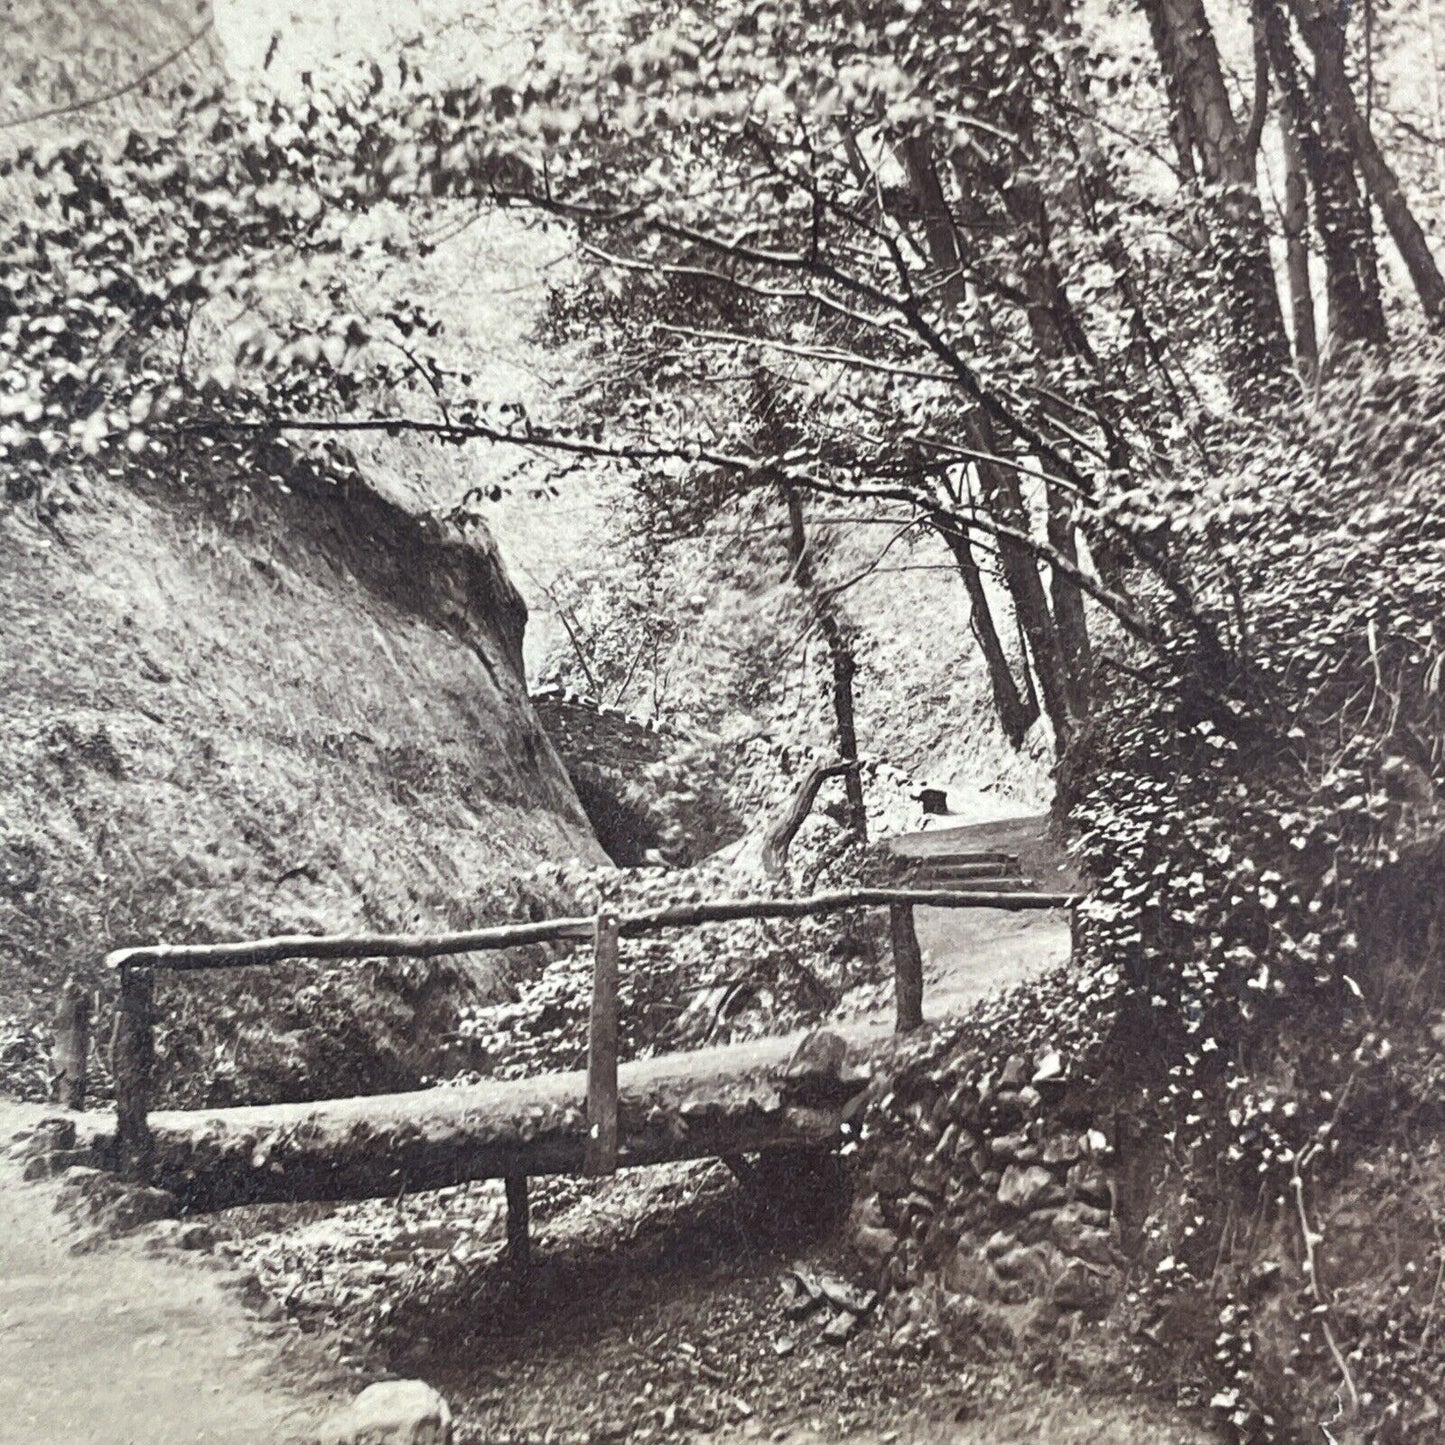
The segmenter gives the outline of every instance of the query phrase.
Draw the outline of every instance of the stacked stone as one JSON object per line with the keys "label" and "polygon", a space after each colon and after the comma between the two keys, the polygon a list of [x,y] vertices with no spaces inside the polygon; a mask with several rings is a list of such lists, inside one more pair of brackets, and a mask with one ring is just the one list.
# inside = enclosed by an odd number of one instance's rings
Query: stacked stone
{"label": "stacked stone", "polygon": [[1112,1116],[1100,1116],[1086,1081],[1071,1077],[1058,1050],[1046,1047],[1031,1056],[1016,1054],[992,1074],[962,1064],[875,1082],[863,1121],[860,1186],[850,1220],[851,1243],[888,1299],[885,1315],[900,1346],[926,1330],[967,1318],[971,1326],[1016,1339],[1021,1330],[1071,1312],[1101,1312],[1114,1297],[1122,1280],[1121,1239],[1112,1169],[1115,1153]]}

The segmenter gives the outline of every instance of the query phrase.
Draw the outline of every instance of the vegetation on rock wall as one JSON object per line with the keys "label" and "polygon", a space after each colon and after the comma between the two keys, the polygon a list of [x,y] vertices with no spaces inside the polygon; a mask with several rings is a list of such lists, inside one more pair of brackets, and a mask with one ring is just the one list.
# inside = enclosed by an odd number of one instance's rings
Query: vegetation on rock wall
{"label": "vegetation on rock wall", "polygon": [[[1098,1128],[1112,1184],[1090,1279],[1141,1376],[1162,1368],[1155,1346],[1242,1439],[1306,1439],[1321,1421],[1342,1439],[1434,1439],[1430,1403],[1444,1367],[1433,1322],[1442,1243],[1428,1221],[1438,1208],[1440,1029],[1441,675],[1445,654],[1438,604],[1445,565],[1439,498],[1440,365],[1430,352],[1413,364],[1332,382],[1314,413],[1219,437],[1222,479],[1181,488],[1166,518],[1181,567],[1217,566],[1218,590],[1198,629],[1154,655],[1139,650],[1069,758],[1065,798],[1094,887],[1083,909],[1082,974],[1014,997],[899,1070],[873,1113],[872,1188],[855,1223],[860,1242],[906,1291],[895,1317],[931,1329],[982,1329],[976,1310],[1014,1306],[1025,1263],[1029,1330],[1054,1330],[1067,1254],[1057,1257],[1060,1211],[1099,1205],[1062,1178],[1069,1153]],[[1013,1052],[1016,1089],[1041,1071],[1038,1051],[1057,1055],[1061,1068],[999,1116],[997,1077]],[[1048,1095],[1077,1076],[1090,1103],[1062,1119]],[[1387,1251],[1362,1243],[1393,1212]],[[922,1171],[897,1185],[899,1156]],[[1001,1216],[1010,1240],[982,1237]],[[1095,1001],[1061,1010],[1076,988]]]}

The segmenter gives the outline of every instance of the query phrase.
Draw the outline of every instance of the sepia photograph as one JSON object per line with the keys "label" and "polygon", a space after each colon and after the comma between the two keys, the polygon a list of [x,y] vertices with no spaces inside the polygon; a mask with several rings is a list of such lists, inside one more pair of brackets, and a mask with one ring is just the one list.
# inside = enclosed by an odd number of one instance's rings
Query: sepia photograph
{"label": "sepia photograph", "polygon": [[1445,1445],[1445,0],[0,0],[0,1445]]}

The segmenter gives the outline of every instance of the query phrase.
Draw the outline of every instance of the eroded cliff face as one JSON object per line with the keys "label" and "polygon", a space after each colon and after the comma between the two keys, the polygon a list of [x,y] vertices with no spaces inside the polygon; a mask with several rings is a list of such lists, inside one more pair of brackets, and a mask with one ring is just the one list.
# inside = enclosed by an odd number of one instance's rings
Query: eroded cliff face
{"label": "eroded cliff face", "polygon": [[[315,931],[444,928],[537,906],[509,880],[545,858],[603,859],[564,770],[529,706],[520,664],[525,608],[489,541],[415,516],[360,480],[338,482],[292,467],[285,478],[180,476],[162,488],[102,477],[61,479],[47,495],[0,504],[0,1021],[43,1019],[66,972],[97,980],[100,956],[125,942]],[[239,1022],[207,1043],[239,1052],[305,1023],[306,1008],[290,993],[291,1020]],[[445,1033],[432,984],[413,975],[397,995],[393,1030],[421,1020]],[[454,973],[448,988],[487,989],[496,965],[483,959]],[[336,1003],[335,991],[310,1001],[318,1018]]]}

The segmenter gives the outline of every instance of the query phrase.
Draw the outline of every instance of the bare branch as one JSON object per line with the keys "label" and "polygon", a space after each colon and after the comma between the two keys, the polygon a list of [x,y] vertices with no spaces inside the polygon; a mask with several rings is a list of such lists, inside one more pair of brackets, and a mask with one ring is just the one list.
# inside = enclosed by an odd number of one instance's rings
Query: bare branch
{"label": "bare branch", "polygon": [[209,16],[203,25],[151,65],[128,81],[114,88],[81,99],[0,122],[0,130],[12,129],[103,105],[129,94],[178,60],[210,33],[214,25],[214,18]]}

